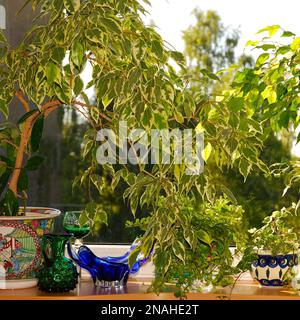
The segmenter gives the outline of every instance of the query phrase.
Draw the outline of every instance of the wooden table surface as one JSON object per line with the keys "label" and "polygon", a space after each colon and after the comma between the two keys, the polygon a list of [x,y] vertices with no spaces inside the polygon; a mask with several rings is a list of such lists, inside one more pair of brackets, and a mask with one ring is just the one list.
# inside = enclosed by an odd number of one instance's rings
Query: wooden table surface
{"label": "wooden table surface", "polygon": [[[77,287],[77,289],[68,293],[46,293],[39,291],[37,287],[27,289],[5,290],[0,290],[0,300],[167,300],[176,299],[172,292],[166,293],[161,293],[159,296],[154,293],[147,293],[147,289],[149,286],[149,282],[133,281],[128,282],[127,286],[121,289],[103,289],[94,287],[92,281],[84,280]],[[245,300],[300,300],[300,294],[291,288],[271,288],[261,287],[253,281],[249,280],[239,280],[232,291],[230,287],[220,289],[212,292],[200,293],[189,293],[187,298],[191,300],[214,300],[218,299]]]}

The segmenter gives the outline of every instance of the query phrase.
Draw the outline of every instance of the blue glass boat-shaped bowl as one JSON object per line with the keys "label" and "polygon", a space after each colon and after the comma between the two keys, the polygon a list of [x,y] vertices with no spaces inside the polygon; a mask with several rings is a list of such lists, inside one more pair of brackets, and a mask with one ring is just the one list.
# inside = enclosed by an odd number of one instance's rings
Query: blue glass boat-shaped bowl
{"label": "blue glass boat-shaped bowl", "polygon": [[134,242],[128,252],[126,252],[123,256],[117,257],[112,257],[108,256],[104,257],[97,257],[87,246],[83,245],[79,248],[78,253],[74,250],[69,242],[67,246],[68,254],[77,265],[86,270],[90,273],[95,285],[98,285],[102,287],[109,287],[113,286],[118,287],[126,285],[129,275],[132,274],[137,273],[142,266],[148,261],[149,257],[144,258],[142,255],[139,255],[136,260],[131,269],[130,268],[128,263],[128,259],[132,250],[137,246],[137,242]]}

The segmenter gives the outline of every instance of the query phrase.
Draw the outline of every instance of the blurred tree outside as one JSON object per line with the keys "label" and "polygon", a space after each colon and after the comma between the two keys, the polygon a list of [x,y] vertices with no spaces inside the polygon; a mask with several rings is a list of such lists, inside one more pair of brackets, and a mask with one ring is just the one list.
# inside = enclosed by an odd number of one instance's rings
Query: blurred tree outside
{"label": "blurred tree outside", "polygon": [[[197,8],[192,12],[197,21],[182,33],[185,46],[184,54],[186,58],[188,74],[191,78],[191,89],[196,94],[203,94],[220,92],[225,89],[225,85],[229,85],[233,78],[234,72],[241,67],[251,66],[254,62],[252,56],[243,55],[236,57],[236,49],[240,36],[239,30],[229,26],[225,26],[217,12],[212,10],[204,11]],[[222,81],[222,86],[219,85],[212,74],[219,73],[219,77]],[[208,73],[214,78],[212,79],[200,75]]]}

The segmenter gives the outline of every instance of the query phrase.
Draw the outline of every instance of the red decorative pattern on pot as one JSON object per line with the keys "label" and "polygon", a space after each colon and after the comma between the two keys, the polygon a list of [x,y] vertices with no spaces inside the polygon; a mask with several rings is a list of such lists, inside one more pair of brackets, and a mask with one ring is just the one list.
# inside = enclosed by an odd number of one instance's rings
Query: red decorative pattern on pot
{"label": "red decorative pattern on pot", "polygon": [[[37,233],[31,226],[35,227],[34,229],[40,228],[36,224],[36,220],[31,221],[19,221],[15,222],[11,221],[4,221],[0,223],[0,279],[6,279],[10,280],[15,279],[20,279],[32,276],[34,272],[39,265],[41,257],[40,241]],[[44,225],[44,233],[47,226]]]}

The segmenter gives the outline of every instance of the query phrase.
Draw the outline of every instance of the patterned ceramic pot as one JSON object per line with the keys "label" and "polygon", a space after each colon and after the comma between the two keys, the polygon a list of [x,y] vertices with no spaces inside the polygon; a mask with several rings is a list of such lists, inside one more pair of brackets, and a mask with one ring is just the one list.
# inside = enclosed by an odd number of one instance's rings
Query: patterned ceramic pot
{"label": "patterned ceramic pot", "polygon": [[251,274],[253,278],[259,282],[262,286],[275,287],[281,287],[289,284],[293,276],[294,269],[298,264],[298,258],[297,254],[282,254],[274,256],[267,251],[261,251],[258,253],[258,257],[252,264],[252,270]]}
{"label": "patterned ceramic pot", "polygon": [[26,215],[9,217],[7,216],[0,216],[0,289],[13,289],[33,287],[37,284],[36,272],[40,265],[41,259],[41,250],[40,241],[43,234],[50,232],[53,224],[53,218],[59,216],[60,211],[55,209],[35,207],[26,207]]}

